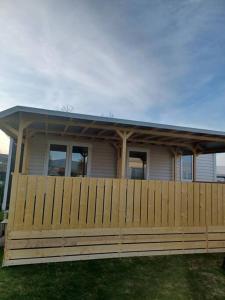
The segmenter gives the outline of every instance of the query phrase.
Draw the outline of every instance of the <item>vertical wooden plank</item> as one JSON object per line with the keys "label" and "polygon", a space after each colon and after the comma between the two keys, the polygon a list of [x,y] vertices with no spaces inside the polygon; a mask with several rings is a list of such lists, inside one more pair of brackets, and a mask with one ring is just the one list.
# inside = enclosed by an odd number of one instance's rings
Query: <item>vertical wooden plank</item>
{"label": "vertical wooden plank", "polygon": [[78,220],[79,214],[80,199],[81,183],[81,178],[73,178],[72,183],[72,194],[71,205],[70,222],[70,228],[77,228],[78,226],[79,218]]}
{"label": "vertical wooden plank", "polygon": [[155,226],[161,226],[162,224],[162,198],[161,181],[156,180],[158,181],[155,181]]}
{"label": "vertical wooden plank", "polygon": [[146,227],[148,223],[148,186],[149,184],[147,180],[142,180],[141,187],[141,226]]}
{"label": "vertical wooden plank", "polygon": [[37,177],[35,176],[28,176],[27,189],[27,195],[24,219],[24,230],[31,230],[33,224],[34,206],[36,194],[36,185]]}
{"label": "vertical wooden plank", "polygon": [[12,179],[11,192],[10,201],[9,210],[8,223],[7,228],[7,232],[9,232],[13,229],[14,225],[15,213],[16,208],[17,196],[18,185],[19,177],[22,175],[17,174],[13,174]]}
{"label": "vertical wooden plank", "polygon": [[218,199],[217,188],[217,184],[212,184],[212,225],[217,225],[218,219]]}
{"label": "vertical wooden plank", "polygon": [[55,187],[54,200],[53,212],[52,227],[55,228],[60,228],[61,218],[62,207],[62,203],[64,191],[63,186],[64,188],[64,177],[56,177]]}
{"label": "vertical wooden plank", "polygon": [[181,226],[181,182],[175,182],[175,226]]}
{"label": "vertical wooden plank", "polygon": [[212,225],[212,190],[211,186],[212,187],[211,183],[207,183],[206,186],[206,225]]}
{"label": "vertical wooden plank", "polygon": [[169,197],[168,194],[169,190],[168,192],[169,185],[168,187],[168,181],[163,181],[162,184],[162,226],[166,227],[167,226],[168,226],[168,197]]}
{"label": "vertical wooden plank", "polygon": [[80,227],[84,227],[86,226],[87,214],[88,205],[89,189],[89,178],[82,178],[81,181],[81,190],[80,199],[79,216],[79,225]]}
{"label": "vertical wooden plank", "polygon": [[33,228],[37,230],[41,230],[42,228],[43,216],[45,201],[46,183],[46,178],[43,176],[38,176],[37,178],[37,182],[36,199],[34,213],[34,221]]}
{"label": "vertical wooden plank", "polygon": [[199,183],[196,183],[195,181],[194,186],[194,226],[199,226],[200,224],[200,188]]}
{"label": "vertical wooden plank", "polygon": [[169,182],[169,214],[168,218],[169,226],[171,227],[175,225],[175,182]]}
{"label": "vertical wooden plank", "polygon": [[127,203],[126,220],[126,225],[130,227],[132,225],[133,219],[133,209],[134,193],[134,180],[128,180],[127,187]]}
{"label": "vertical wooden plank", "polygon": [[194,206],[193,199],[194,201],[193,192],[193,187],[194,183],[188,183],[188,224],[189,226],[193,226],[194,224]]}
{"label": "vertical wooden plank", "polygon": [[72,178],[70,177],[65,177],[64,184],[64,193],[62,207],[62,215],[61,222],[62,226],[64,229],[68,229],[69,228],[70,220],[71,199],[72,195]]}
{"label": "vertical wooden plank", "polygon": [[141,205],[141,180],[135,180],[134,189],[134,221],[133,223],[135,227],[138,227],[140,223],[140,219]]}
{"label": "vertical wooden plank", "polygon": [[223,223],[223,202],[222,204],[223,199],[222,196],[223,198],[222,192],[223,194],[222,188],[222,184],[217,184],[218,194],[218,225],[222,225]]}
{"label": "vertical wooden plank", "polygon": [[88,207],[87,222],[87,226],[89,227],[93,227],[95,226],[94,221],[95,223],[95,212],[96,202],[97,184],[97,179],[95,178],[91,178],[91,180],[89,184],[89,192]]}
{"label": "vertical wooden plank", "polygon": [[200,226],[205,226],[206,224],[206,196],[205,183],[200,183]]}
{"label": "vertical wooden plank", "polygon": [[126,214],[127,190],[127,180],[125,179],[121,179],[120,182],[120,189],[119,206],[119,225],[120,227],[124,227],[125,226]]}
{"label": "vertical wooden plank", "polygon": [[98,226],[102,226],[103,215],[104,191],[104,179],[98,179],[97,184],[97,192],[96,203],[95,222],[95,226],[100,227]]}
{"label": "vertical wooden plank", "polygon": [[47,185],[45,201],[45,207],[43,219],[43,229],[47,229],[51,228],[52,222],[52,214],[53,210],[54,196],[55,184],[56,178],[51,176],[47,177]]}
{"label": "vertical wooden plank", "polygon": [[15,215],[14,225],[17,230],[21,229],[23,228],[24,218],[25,206],[27,190],[27,176],[25,175],[20,175],[18,181],[17,198],[16,202]]}
{"label": "vertical wooden plank", "polygon": [[181,207],[182,215],[181,213],[182,217],[182,226],[187,226],[188,222],[187,224],[187,214],[188,210],[187,203],[187,184],[186,182],[182,182],[181,187],[182,194],[181,195]]}
{"label": "vertical wooden plank", "polygon": [[119,223],[119,192],[120,194],[119,188],[120,188],[119,184],[120,180],[118,179],[113,179],[112,197],[112,203],[111,220],[111,226],[114,227],[118,227]]}
{"label": "vertical wooden plank", "polygon": [[223,200],[223,225],[225,225],[225,184],[222,184],[223,199],[222,202]]}
{"label": "vertical wooden plank", "polygon": [[155,181],[151,180],[148,185],[148,226],[152,226],[151,227],[155,225]]}

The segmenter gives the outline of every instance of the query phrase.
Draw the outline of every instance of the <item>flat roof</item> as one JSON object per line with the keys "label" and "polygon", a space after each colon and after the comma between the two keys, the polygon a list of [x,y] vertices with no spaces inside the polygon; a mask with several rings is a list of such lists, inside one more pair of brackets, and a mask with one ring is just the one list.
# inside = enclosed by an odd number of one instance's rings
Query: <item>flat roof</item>
{"label": "flat roof", "polygon": [[106,117],[91,115],[67,112],[55,110],[50,110],[31,107],[19,106],[16,106],[0,112],[0,119],[4,118],[17,113],[27,113],[38,114],[47,116],[60,117],[71,119],[100,122],[111,124],[124,125],[134,127],[144,127],[147,129],[153,128],[167,130],[180,131],[200,134],[215,135],[225,137],[225,132],[223,131],[210,130],[206,129],[202,129],[190,127],[171,125],[158,123],[146,122],[133,120],[116,118],[112,117]]}
{"label": "flat roof", "polygon": [[[120,138],[115,130],[133,131],[134,132],[127,142],[137,144],[152,144],[173,147],[179,149],[184,153],[192,153],[198,148],[198,153],[206,153],[225,152],[225,132],[205,129],[171,125],[131,120],[82,114],[54,110],[50,110],[30,107],[16,106],[0,112],[0,127],[9,135],[16,138],[19,125],[19,117],[20,113],[34,117],[34,120],[28,129],[40,133],[44,131],[49,134],[72,135],[88,139],[92,138],[109,140],[119,142]],[[48,122],[48,126],[43,126]]]}

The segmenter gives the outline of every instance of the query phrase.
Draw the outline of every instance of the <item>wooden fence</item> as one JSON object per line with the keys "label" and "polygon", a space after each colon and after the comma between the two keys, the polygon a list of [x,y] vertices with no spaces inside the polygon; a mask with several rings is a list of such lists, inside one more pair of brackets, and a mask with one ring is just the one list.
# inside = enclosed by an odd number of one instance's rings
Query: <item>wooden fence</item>
{"label": "wooden fence", "polygon": [[14,175],[13,180],[4,261],[5,265],[21,264],[41,262],[125,256],[179,253],[202,252],[224,251],[225,247],[225,185],[213,183],[194,183],[166,181],[82,178],[36,176],[24,175]]}

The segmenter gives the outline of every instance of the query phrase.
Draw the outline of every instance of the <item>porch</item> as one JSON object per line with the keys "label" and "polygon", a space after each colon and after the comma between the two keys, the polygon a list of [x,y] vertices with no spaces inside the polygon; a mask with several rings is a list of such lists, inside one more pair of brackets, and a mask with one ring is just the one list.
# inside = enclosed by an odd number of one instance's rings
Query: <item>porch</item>
{"label": "porch", "polygon": [[[200,182],[195,182],[197,178],[197,160],[199,155],[225,151],[225,133],[219,132],[114,119],[27,108],[14,108],[0,114],[0,127],[17,141],[15,164],[12,181],[4,264],[11,265],[55,261],[102,258],[124,256],[225,251],[225,189],[223,184]],[[139,180],[129,175],[129,147],[140,150],[135,152],[142,153],[144,148],[157,145],[166,150],[170,155],[169,163],[171,172],[170,180],[149,180],[147,163],[141,167],[142,177],[138,176]],[[93,142],[109,144],[115,152],[115,175],[107,178],[101,173],[96,177],[88,173],[87,156],[83,154],[82,167],[74,173],[71,160],[79,145],[83,148],[88,148],[84,152],[91,156],[87,145]],[[179,175],[179,159],[180,155],[192,155],[193,182],[184,182]],[[62,145],[59,141],[69,141],[64,148],[63,162],[52,168],[49,151],[56,151],[55,145]],[[39,157],[43,163],[42,167],[37,162],[38,171],[30,168],[34,148],[38,148]],[[42,141],[57,140],[56,144],[40,144],[37,137],[41,137]],[[45,145],[48,151],[39,152]]]}

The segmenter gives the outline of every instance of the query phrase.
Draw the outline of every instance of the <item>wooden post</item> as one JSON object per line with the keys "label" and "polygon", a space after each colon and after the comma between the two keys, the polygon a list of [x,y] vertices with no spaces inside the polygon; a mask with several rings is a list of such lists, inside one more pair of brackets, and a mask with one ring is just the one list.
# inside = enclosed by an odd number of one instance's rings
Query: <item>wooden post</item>
{"label": "wooden post", "polygon": [[173,180],[176,181],[177,177],[177,153],[174,153],[174,159],[173,174]]}
{"label": "wooden post", "polygon": [[127,141],[129,137],[134,133],[132,132],[122,132],[118,130],[117,131],[118,135],[121,137],[122,141],[121,159],[121,175],[120,173],[121,178],[126,178],[126,168],[127,152]]}
{"label": "wooden post", "polygon": [[28,174],[28,163],[29,151],[28,147],[29,141],[27,131],[26,133],[24,145],[23,161],[22,169],[22,173],[24,174]]}
{"label": "wooden post", "polygon": [[195,151],[193,154],[193,182],[197,181],[196,180],[196,160],[197,156]]}
{"label": "wooden post", "polygon": [[21,154],[22,145],[23,137],[23,129],[24,129],[23,125],[23,121],[20,119],[18,135],[17,140],[16,155],[15,160],[15,164],[14,173],[17,174],[19,173],[20,162]]}

